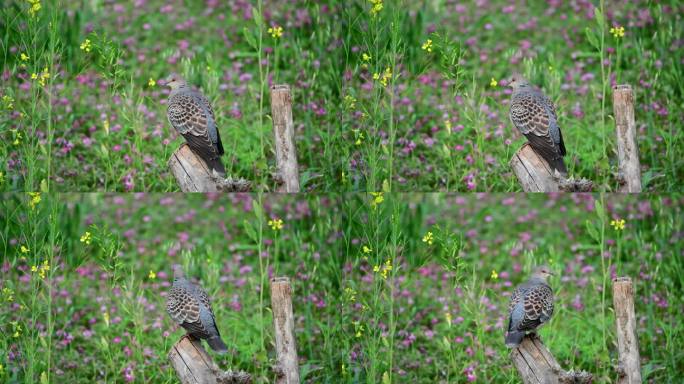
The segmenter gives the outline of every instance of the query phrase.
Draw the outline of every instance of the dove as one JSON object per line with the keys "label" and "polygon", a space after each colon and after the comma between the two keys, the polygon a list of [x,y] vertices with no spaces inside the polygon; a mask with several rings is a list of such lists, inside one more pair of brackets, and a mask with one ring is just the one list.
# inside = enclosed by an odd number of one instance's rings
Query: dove
{"label": "dove", "polygon": [[505,343],[507,347],[513,348],[518,346],[527,332],[533,332],[544,324],[548,322],[553,314],[554,306],[554,299],[553,292],[547,282],[547,277],[553,274],[548,266],[541,266],[536,268],[534,272],[528,281],[518,286],[513,293],[510,300],[509,309],[509,322],[508,329],[505,336]]}
{"label": "dove", "polygon": [[567,169],[563,161],[566,151],[561,131],[558,122],[554,105],[543,93],[533,88],[526,79],[519,75],[513,75],[508,84],[513,90],[511,99],[509,116],[512,123],[527,139],[533,150],[547,162],[551,168],[556,169],[562,175],[567,175]]}
{"label": "dove", "polygon": [[167,297],[167,312],[174,322],[175,322],[185,329],[190,336],[197,339],[204,339],[213,350],[220,353],[225,353],[228,349],[226,345],[222,340],[215,321],[215,317],[212,309],[210,300],[206,292],[199,286],[186,279],[183,271],[180,265],[173,265],[174,277],[173,283]]}
{"label": "dove", "polygon": [[219,132],[211,105],[206,97],[200,93],[191,89],[187,82],[180,75],[172,74],[167,77],[165,85],[171,88],[168,100],[167,117],[170,123],[185,139],[191,150],[204,160],[208,167],[214,170],[221,176],[225,176],[225,169],[220,159],[224,152]]}

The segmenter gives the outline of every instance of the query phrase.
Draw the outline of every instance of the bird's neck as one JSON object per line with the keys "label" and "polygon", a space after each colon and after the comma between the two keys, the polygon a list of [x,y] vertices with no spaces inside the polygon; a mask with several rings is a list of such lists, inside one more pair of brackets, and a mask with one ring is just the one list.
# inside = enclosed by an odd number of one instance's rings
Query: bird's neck
{"label": "bird's neck", "polygon": [[169,95],[170,98],[174,96],[180,92],[184,92],[189,90],[190,89],[187,84],[185,84],[173,89],[172,89]]}

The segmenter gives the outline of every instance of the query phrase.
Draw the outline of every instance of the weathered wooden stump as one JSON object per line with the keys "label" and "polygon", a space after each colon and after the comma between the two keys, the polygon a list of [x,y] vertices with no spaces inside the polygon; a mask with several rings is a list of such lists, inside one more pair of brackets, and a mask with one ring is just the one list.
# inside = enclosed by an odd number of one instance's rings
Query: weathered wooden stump
{"label": "weathered wooden stump", "polygon": [[521,376],[524,384],[544,384],[575,383],[580,384],[587,383],[591,383],[592,375],[584,371],[578,372],[562,370],[560,366],[554,357],[544,345],[536,334],[532,334],[525,336],[521,344],[511,351],[510,357]]}
{"label": "weathered wooden stump", "polygon": [[168,162],[169,168],[176,179],[179,186],[182,192],[244,192],[249,191],[250,183],[243,179],[234,180],[230,177],[224,178],[211,170],[204,161],[198,155],[194,153],[186,143],[183,143],[173,154]]}
{"label": "weathered wooden stump", "polygon": [[276,383],[281,384],[299,384],[299,370],[296,346],[296,341],[294,335],[294,319],[292,307],[292,292],[289,278],[285,277],[276,277],[271,280],[271,300],[275,333],[277,362],[274,370],[276,371]]}
{"label": "weathered wooden stump", "polygon": [[637,141],[636,136],[636,129],[634,113],[634,97],[632,89],[630,85],[617,85],[613,90],[613,106],[617,135],[618,165],[618,178],[621,185],[620,192],[635,193],[639,193],[642,189],[641,182],[640,165]]}
{"label": "weathered wooden stump", "polygon": [[244,372],[222,371],[217,366],[201,345],[201,341],[193,339],[189,336],[185,335],[174,345],[168,355],[168,359],[175,370],[181,383],[186,384],[242,384],[251,383],[251,379],[250,375]]}
{"label": "weathered wooden stump", "polygon": [[618,355],[619,354],[617,371],[618,371],[618,384],[637,384],[642,382],[640,371],[640,359],[638,345],[638,339],[636,335],[636,323],[634,307],[634,297],[631,277],[618,277],[613,280],[613,301],[616,319],[617,327]]}
{"label": "weathered wooden stump", "polygon": [[591,192],[593,184],[590,180],[584,179],[565,178],[559,173],[551,168],[547,162],[533,150],[529,143],[525,143],[513,156],[509,163],[520,184],[525,192],[556,192],[560,191],[569,192]]}
{"label": "weathered wooden stump", "polygon": [[289,85],[282,84],[280,85],[274,85],[271,89],[271,106],[273,125],[275,138],[276,160],[277,174],[276,178],[281,185],[277,192],[297,193],[300,189],[297,157],[294,142],[294,127],[292,113],[292,99]]}

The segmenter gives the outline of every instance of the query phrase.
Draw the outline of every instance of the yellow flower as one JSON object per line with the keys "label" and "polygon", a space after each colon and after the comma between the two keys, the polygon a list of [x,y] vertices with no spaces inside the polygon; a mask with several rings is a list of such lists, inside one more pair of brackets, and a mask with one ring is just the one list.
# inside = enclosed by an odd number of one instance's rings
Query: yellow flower
{"label": "yellow flower", "polygon": [[372,249],[369,247],[365,245],[362,248],[363,253],[368,254],[372,252]]}
{"label": "yellow flower", "polygon": [[22,52],[20,55],[21,62],[22,61],[27,61],[31,58],[29,56]]}
{"label": "yellow flower", "polygon": [[37,204],[40,203],[41,199],[41,195],[40,192],[28,192],[28,194],[30,198],[29,205],[31,209],[34,209]]}
{"label": "yellow flower", "polygon": [[92,240],[92,236],[90,232],[87,231],[81,236],[80,241],[81,242],[87,244],[85,245],[90,245]]}
{"label": "yellow flower", "polygon": [[39,273],[40,278],[43,279],[46,277],[46,272],[50,270],[50,267],[47,260],[45,260],[43,264],[40,268]]}
{"label": "yellow flower", "polygon": [[353,289],[349,287],[346,287],[344,291],[346,296],[347,301],[352,302],[354,302],[356,299],[356,291]]}
{"label": "yellow flower", "polygon": [[623,219],[618,219],[616,220],[612,220],[610,223],[611,226],[617,231],[624,230],[625,226],[625,220]]}
{"label": "yellow flower", "polygon": [[491,273],[490,278],[493,280],[497,280],[498,278],[498,273],[493,269]]}
{"label": "yellow flower", "polygon": [[13,336],[14,338],[18,338],[21,334],[22,328],[20,324],[16,321],[10,321],[10,323],[12,326],[14,332]]}
{"label": "yellow flower", "polygon": [[371,207],[374,209],[376,209],[378,205],[382,203],[384,200],[383,192],[372,192],[370,193],[373,198],[373,200],[371,202]]}
{"label": "yellow flower", "polygon": [[92,47],[91,41],[88,39],[87,39],[80,45],[80,49],[83,50],[87,53],[88,53],[91,51]]}
{"label": "yellow flower", "polygon": [[273,37],[271,38],[277,39],[283,36],[283,28],[279,26],[276,25],[276,26],[269,28],[268,28],[267,32]]}
{"label": "yellow flower", "polygon": [[29,248],[23,245],[20,248],[21,253],[27,254],[30,250]]}
{"label": "yellow flower", "polygon": [[368,0],[371,4],[370,14],[374,17],[375,16],[383,9],[383,4],[382,0]]}
{"label": "yellow flower", "polygon": [[31,272],[36,272],[38,271],[38,267],[34,265],[31,267]]}
{"label": "yellow flower", "polygon": [[31,79],[34,80],[38,79],[38,75],[36,73],[32,73],[31,75]]}
{"label": "yellow flower", "polygon": [[41,9],[41,5],[40,0],[27,0],[27,1],[30,5],[28,12],[30,16],[35,17],[35,14]]}
{"label": "yellow flower", "polygon": [[106,134],[109,134],[110,124],[108,120],[109,119],[105,119],[104,121],[103,119],[103,127]]}
{"label": "yellow flower", "polygon": [[379,80],[383,86],[387,86],[389,80],[392,79],[392,72],[390,67],[387,67],[383,73],[382,74],[376,73],[373,74],[373,79],[377,81]]}
{"label": "yellow flower", "polygon": [[452,322],[452,316],[450,312],[445,312],[445,319],[448,325],[451,326]]}
{"label": "yellow flower", "polygon": [[152,280],[156,279],[156,275],[157,276],[155,272],[151,270],[150,269],[148,276],[149,279]]}
{"label": "yellow flower", "polygon": [[373,268],[373,272],[377,273],[378,272],[380,271],[380,266],[376,265]]}
{"label": "yellow flower", "polygon": [[368,54],[367,53],[363,53],[362,56],[362,60],[368,62],[373,58]]}
{"label": "yellow flower", "polygon": [[495,78],[492,77],[490,83],[490,87],[495,87],[499,84],[498,83]]}
{"label": "yellow flower", "polygon": [[5,301],[8,302],[12,302],[14,299],[13,294],[14,296],[14,291],[11,289],[7,287],[4,287],[2,290],[3,296]]}
{"label": "yellow flower", "polygon": [[277,218],[273,219],[268,221],[268,226],[269,226],[275,231],[281,230],[283,227],[283,222],[281,219]]}
{"label": "yellow flower", "polygon": [[150,78],[148,82],[148,86],[150,87],[154,87],[156,85],[156,81],[154,79]]}
{"label": "yellow flower", "polygon": [[362,144],[364,138],[364,134],[362,132],[358,132],[356,142],[355,140],[355,145],[359,146],[360,145]]}
{"label": "yellow flower", "polygon": [[349,110],[354,110],[356,107],[356,103],[357,101],[353,96],[349,95],[345,95],[344,99],[345,105]]}
{"label": "yellow flower", "polygon": [[3,95],[2,100],[4,105],[6,109],[11,110],[14,108],[14,100],[11,96],[7,95]]}
{"label": "yellow flower", "polygon": [[616,26],[618,27],[613,27],[610,29],[610,33],[615,37],[613,38],[621,38],[625,36],[625,31],[624,27],[620,26]]}
{"label": "yellow flower", "polygon": [[382,270],[382,274],[383,279],[387,279],[388,274],[393,268],[392,263],[391,265],[391,260],[388,258],[385,263]]}
{"label": "yellow flower", "polygon": [[104,311],[106,312],[103,312],[103,318],[105,322],[105,323],[108,327],[110,322],[110,317],[108,312]]}
{"label": "yellow flower", "polygon": [[422,238],[422,242],[429,244],[427,245],[432,245],[434,241],[434,236],[432,232],[427,232],[427,234]]}
{"label": "yellow flower", "polygon": [[429,39],[422,45],[421,49],[426,51],[429,53],[433,52],[432,51],[433,43],[431,39]]}

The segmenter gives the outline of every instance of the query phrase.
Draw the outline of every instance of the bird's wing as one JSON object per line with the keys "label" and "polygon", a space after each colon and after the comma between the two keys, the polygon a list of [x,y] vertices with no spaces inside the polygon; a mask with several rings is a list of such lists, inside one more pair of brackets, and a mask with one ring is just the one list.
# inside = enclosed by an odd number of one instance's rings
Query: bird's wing
{"label": "bird's wing", "polygon": [[551,100],[542,93],[539,93],[538,96],[542,101],[546,109],[547,114],[549,119],[549,131],[552,138],[554,142],[558,147],[561,156],[566,156],[566,151],[561,130],[558,122],[555,105]]}
{"label": "bird's wing", "polygon": [[533,330],[549,320],[553,312],[553,294],[549,286],[542,284],[529,289],[525,295],[524,300],[524,317],[518,326],[518,330]]}
{"label": "bird's wing", "polygon": [[196,286],[196,294],[197,298],[202,305],[204,305],[204,307],[208,309],[212,316],[214,316],[214,314],[211,305],[211,301],[208,295],[205,290],[198,286]]}
{"label": "bird's wing", "polygon": [[558,159],[561,155],[560,150],[552,138],[550,130],[550,121],[547,109],[533,93],[529,92],[514,96],[510,109],[510,118],[512,122],[528,140],[533,149],[548,161]]}
{"label": "bird's wing", "polygon": [[220,137],[220,133],[216,124],[216,120],[214,114],[213,109],[210,102],[205,96],[200,93],[196,93],[196,96],[200,102],[204,105],[209,116],[210,117],[208,126],[208,130],[210,138],[216,146],[219,155],[223,155],[224,151],[221,138]]}
{"label": "bird's wing", "polygon": [[220,156],[218,149],[210,137],[209,126],[213,125],[213,131],[217,132],[213,120],[213,116],[209,116],[206,107],[195,97],[190,94],[184,93],[179,93],[171,98],[168,105],[167,114],[170,123],[186,140],[191,149],[205,159],[214,159]]}
{"label": "bird's wing", "polygon": [[200,313],[199,302],[185,289],[181,287],[173,287],[169,293],[167,300],[167,311],[174,322],[175,322],[181,325],[184,323],[191,323],[198,322]]}

